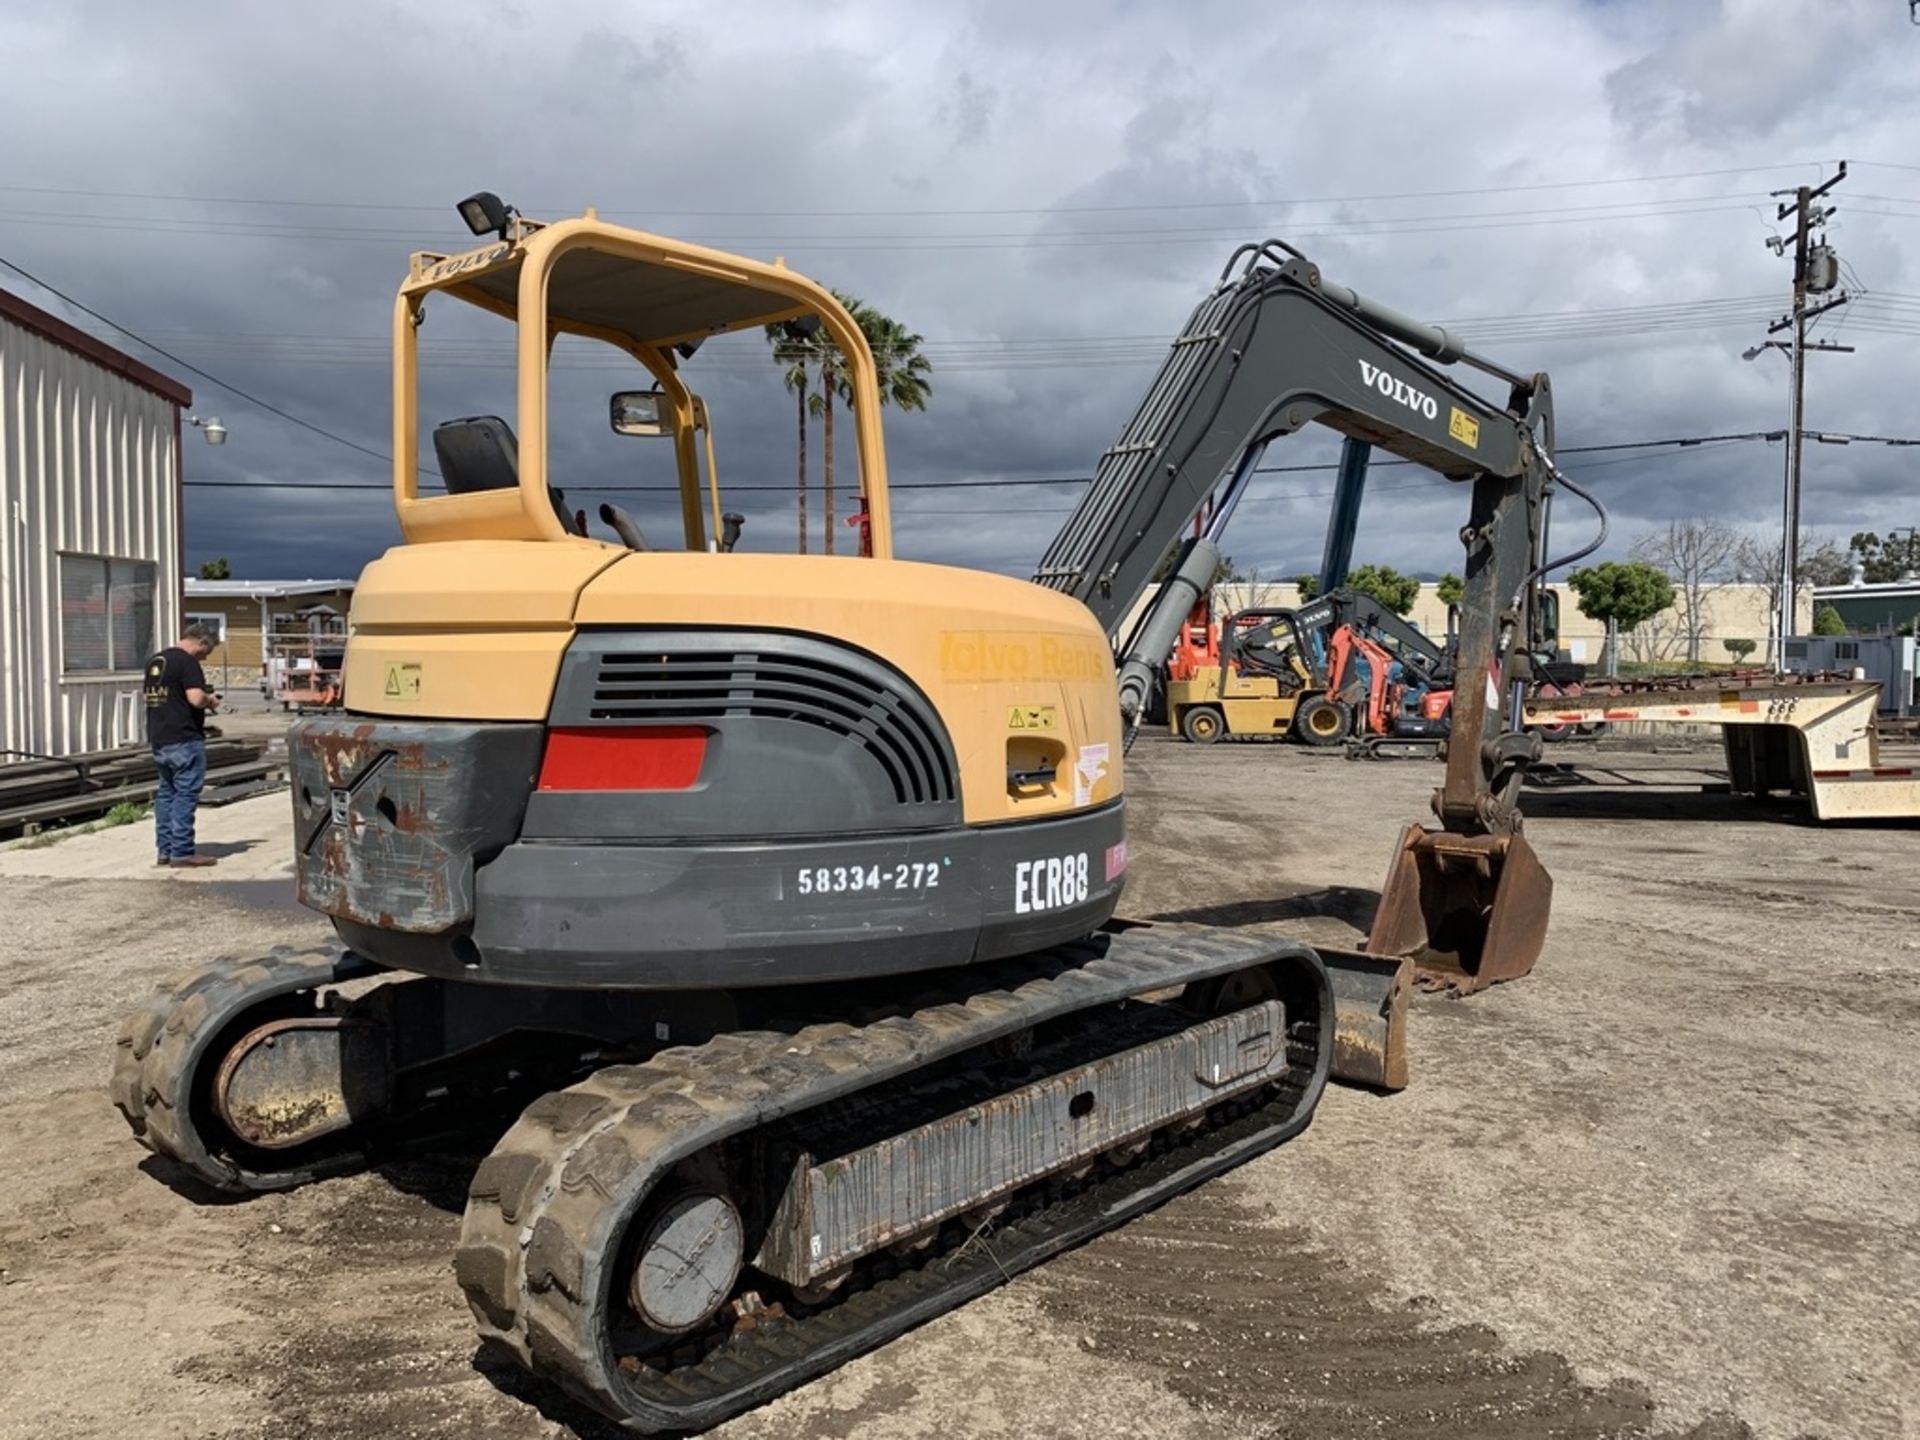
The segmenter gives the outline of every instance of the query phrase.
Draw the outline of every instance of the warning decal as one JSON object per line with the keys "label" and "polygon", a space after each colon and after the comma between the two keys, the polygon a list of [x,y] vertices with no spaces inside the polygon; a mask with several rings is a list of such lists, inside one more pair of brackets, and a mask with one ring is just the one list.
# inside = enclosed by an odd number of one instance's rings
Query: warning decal
{"label": "warning decal", "polygon": [[383,693],[387,699],[405,701],[420,699],[422,690],[422,664],[415,662],[388,663]]}

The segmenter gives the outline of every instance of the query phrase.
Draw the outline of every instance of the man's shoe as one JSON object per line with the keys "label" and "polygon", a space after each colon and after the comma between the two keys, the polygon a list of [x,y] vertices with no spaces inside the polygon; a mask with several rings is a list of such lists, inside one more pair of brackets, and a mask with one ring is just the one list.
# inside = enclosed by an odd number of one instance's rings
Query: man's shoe
{"label": "man's shoe", "polygon": [[169,866],[171,862],[170,857],[164,856],[160,856],[156,858],[155,865],[156,868],[161,868]]}
{"label": "man's shoe", "polygon": [[217,865],[217,859],[211,856],[195,855],[186,857],[175,857],[169,863],[172,868],[202,868]]}

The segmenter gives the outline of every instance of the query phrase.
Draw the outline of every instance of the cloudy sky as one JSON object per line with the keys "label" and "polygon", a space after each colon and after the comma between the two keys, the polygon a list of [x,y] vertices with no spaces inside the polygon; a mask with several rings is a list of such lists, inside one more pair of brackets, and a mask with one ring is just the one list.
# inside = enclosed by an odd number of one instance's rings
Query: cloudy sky
{"label": "cloudy sky", "polygon": [[[545,219],[597,205],[608,218],[788,263],[877,305],[926,337],[935,390],[927,413],[892,417],[887,440],[897,496],[898,548],[906,555],[1021,572],[1030,567],[1152,377],[1160,352],[1241,239],[1289,237],[1343,283],[1458,330],[1512,367],[1553,373],[1563,448],[1779,428],[1785,424],[1788,367],[1776,352],[1741,361],[1786,303],[1791,267],[1771,252],[1777,189],[1818,182],[1849,160],[1830,231],[1855,298],[1816,332],[1858,349],[1809,362],[1808,426],[1824,432],[1915,436],[1920,334],[1920,35],[1903,0],[1252,0],[664,5],[623,1],[286,6],[203,2],[185,9],[134,2],[7,8],[1,16],[0,256],[215,376],[376,454],[310,433],[190,373],[198,413],[220,415],[230,443],[188,449],[190,562],[226,555],[239,576],[349,575],[396,536],[388,498],[387,317],[410,251],[470,245],[452,202],[482,187]],[[1567,457],[1613,509],[1617,554],[1646,528],[1697,515],[1777,528],[1782,448],[1755,442]],[[723,480],[739,483],[750,548],[793,548],[794,411],[757,336],[706,347],[685,372],[715,413]],[[1827,534],[1920,523],[1915,448],[1809,445],[1807,521]],[[661,481],[660,450],[604,435],[604,397],[625,375],[581,353],[556,374],[556,470],[574,485]],[[1357,556],[1433,573],[1454,565],[1465,496],[1406,468],[1376,474]],[[1227,548],[1263,573],[1292,574],[1318,559],[1329,475],[1262,475]],[[436,309],[428,419],[512,408],[496,335],[458,322]],[[1329,461],[1333,444],[1309,433],[1268,452],[1272,466]],[[658,494],[635,502],[644,528],[668,530]],[[71,315],[16,272],[0,285]]]}

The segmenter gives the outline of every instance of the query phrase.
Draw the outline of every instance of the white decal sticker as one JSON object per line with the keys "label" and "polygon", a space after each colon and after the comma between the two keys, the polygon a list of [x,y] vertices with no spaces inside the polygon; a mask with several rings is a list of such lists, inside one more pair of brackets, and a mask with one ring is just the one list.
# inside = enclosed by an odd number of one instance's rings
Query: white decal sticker
{"label": "white decal sticker", "polygon": [[1079,748],[1075,772],[1075,805],[1085,805],[1090,803],[1094,789],[1107,772],[1109,760],[1109,746],[1103,743],[1095,745],[1084,745]]}
{"label": "white decal sticker", "polygon": [[800,896],[889,891],[917,892],[939,888],[941,865],[928,860],[887,864],[818,866],[801,868],[795,875],[794,893]]}
{"label": "white decal sticker", "polygon": [[1089,894],[1088,854],[1081,853],[1017,862],[1014,877],[1015,913],[1022,914],[1046,911],[1084,902]]}

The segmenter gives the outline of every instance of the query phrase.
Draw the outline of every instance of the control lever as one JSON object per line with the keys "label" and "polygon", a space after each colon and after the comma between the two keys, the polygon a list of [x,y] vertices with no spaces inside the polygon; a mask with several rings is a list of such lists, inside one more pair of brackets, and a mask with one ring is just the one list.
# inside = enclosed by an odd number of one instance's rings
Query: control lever
{"label": "control lever", "polygon": [[633,551],[644,551],[648,549],[644,536],[631,516],[621,507],[604,501],[599,508],[599,518],[617,533],[627,548]]}

